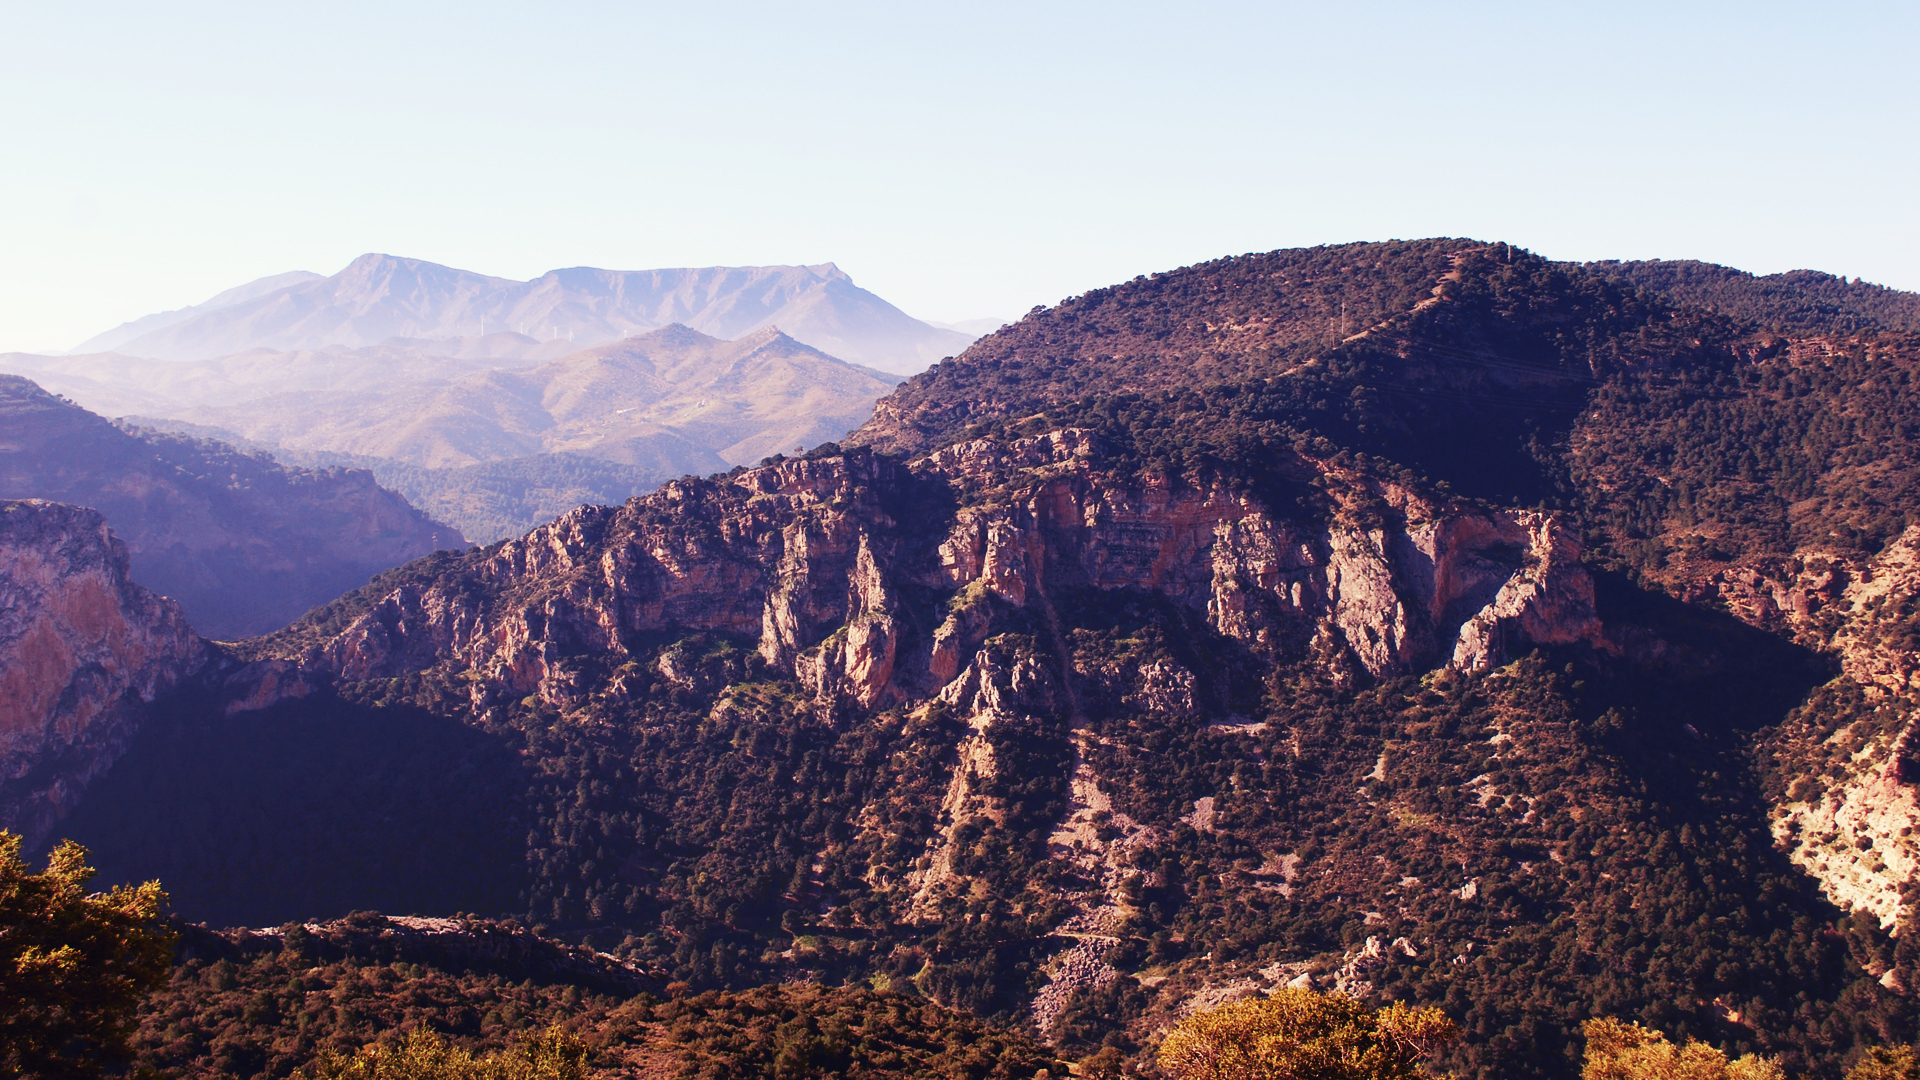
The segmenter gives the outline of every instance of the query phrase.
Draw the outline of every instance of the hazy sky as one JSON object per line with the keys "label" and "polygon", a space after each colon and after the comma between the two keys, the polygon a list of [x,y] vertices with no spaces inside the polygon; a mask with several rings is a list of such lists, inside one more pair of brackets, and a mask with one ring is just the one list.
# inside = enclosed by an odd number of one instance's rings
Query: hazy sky
{"label": "hazy sky", "polygon": [[1225,254],[1338,241],[1454,234],[1511,241],[1556,258],[1700,257],[1766,273],[1804,266],[1920,290],[1920,4],[1035,3],[403,3],[0,3],[0,349],[60,350],[131,317],[188,304],[255,277],[296,268],[332,274],[362,251],[384,251],[520,279],[573,264],[619,268],[836,261],[862,284],[923,319],[1011,316],[1105,283]]}

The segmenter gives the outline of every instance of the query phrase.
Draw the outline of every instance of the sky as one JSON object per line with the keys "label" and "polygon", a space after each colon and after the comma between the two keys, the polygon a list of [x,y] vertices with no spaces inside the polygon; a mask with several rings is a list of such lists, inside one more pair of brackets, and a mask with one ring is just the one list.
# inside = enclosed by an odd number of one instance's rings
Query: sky
{"label": "sky", "polygon": [[361,252],[379,251],[522,280],[561,266],[653,267],[836,262],[859,283],[921,319],[1008,318],[1099,286],[1224,255],[1324,243],[1447,235],[1508,241],[1556,259],[1699,258],[1764,273],[1806,267],[1920,291],[1920,5],[1908,3],[1125,3],[567,3],[101,3],[0,1],[0,350],[58,351],[131,318],[194,303],[252,278],[297,269],[333,274]]}

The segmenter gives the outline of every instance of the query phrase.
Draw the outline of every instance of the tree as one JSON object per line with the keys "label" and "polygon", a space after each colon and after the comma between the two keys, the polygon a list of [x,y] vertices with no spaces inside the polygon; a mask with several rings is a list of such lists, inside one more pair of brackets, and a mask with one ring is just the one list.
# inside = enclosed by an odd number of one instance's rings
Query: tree
{"label": "tree", "polygon": [[128,1041],[135,1027],[135,1010],[144,997],[165,982],[171,965],[173,936],[160,925],[159,912],[167,897],[157,881],[90,895],[84,888],[94,875],[84,847],[67,840],[51,853],[45,870],[35,874],[21,857],[22,837],[0,829],[0,1003],[0,1075],[26,1077],[90,1077],[131,1057]]}
{"label": "tree", "polygon": [[1583,1027],[1587,1042],[1581,1080],[1784,1080],[1784,1074],[1777,1062],[1750,1053],[1730,1062],[1725,1053],[1693,1038],[1677,1048],[1661,1032],[1609,1018],[1589,1020]]}
{"label": "tree", "polygon": [[581,1080],[585,1076],[587,1049],[579,1039],[553,1027],[502,1052],[479,1059],[423,1028],[414,1028],[398,1047],[366,1046],[350,1058],[327,1052],[301,1072],[305,1080]]}
{"label": "tree", "polygon": [[1920,1057],[1913,1049],[1906,1047],[1878,1047],[1868,1050],[1846,1073],[1846,1080],[1920,1080]]}
{"label": "tree", "polygon": [[1377,1011],[1342,993],[1324,994],[1288,987],[1269,997],[1244,1000],[1191,1016],[1176,1026],[1158,1050],[1158,1062],[1174,1080],[1407,1080],[1420,1076],[1419,1063],[1459,1039],[1457,1027],[1437,1008],[1416,1009],[1399,1002]]}

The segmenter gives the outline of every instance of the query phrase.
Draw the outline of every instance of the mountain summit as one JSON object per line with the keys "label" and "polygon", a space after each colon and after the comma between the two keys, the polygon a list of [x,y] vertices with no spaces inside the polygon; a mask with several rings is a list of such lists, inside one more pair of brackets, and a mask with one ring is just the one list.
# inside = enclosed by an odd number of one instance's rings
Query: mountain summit
{"label": "mountain summit", "polygon": [[76,346],[76,354],[112,350],[135,356],[169,360],[202,360],[259,348],[288,351],[377,345],[395,338],[435,340],[511,331],[543,341],[565,341],[586,347],[679,323],[717,338],[732,339],[777,324],[794,339],[851,362],[905,374],[963,349],[973,336],[923,323],[862,288],[834,264],[616,271],[585,267],[553,270],[526,282],[492,277],[420,260],[369,252],[328,278],[294,273],[240,287],[195,307],[136,320]]}

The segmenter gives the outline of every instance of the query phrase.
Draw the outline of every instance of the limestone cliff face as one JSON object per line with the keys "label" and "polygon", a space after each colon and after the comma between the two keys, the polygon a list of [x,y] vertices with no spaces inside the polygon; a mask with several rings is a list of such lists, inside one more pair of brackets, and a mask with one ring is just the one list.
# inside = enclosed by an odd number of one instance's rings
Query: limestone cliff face
{"label": "limestone cliff face", "polygon": [[42,839],[58,817],[75,804],[88,782],[105,771],[121,753],[139,721],[139,707],[199,669],[208,659],[207,646],[188,625],[178,605],[129,581],[127,551],[94,510],[40,501],[0,501],[0,825],[25,835],[30,845]]}
{"label": "limestone cliff face", "polygon": [[[1071,429],[1013,443],[963,442],[905,465],[862,451],[823,460],[784,462],[721,481],[678,482],[622,508],[585,507],[425,582],[394,588],[330,638],[306,640],[298,657],[311,671],[347,680],[379,679],[430,669],[460,672],[475,709],[533,694],[561,710],[619,689],[605,674],[638,654],[637,637],[666,630],[715,632],[753,641],[765,662],[811,687],[823,705],[864,709],[928,699],[965,675],[1007,612],[1028,609],[1049,618],[1057,599],[1076,589],[1145,591],[1200,613],[1215,631],[1274,661],[1314,657],[1338,680],[1398,674],[1446,664],[1477,671],[1538,645],[1603,641],[1576,538],[1550,515],[1443,507],[1302,458],[1287,467],[1321,478],[1335,505],[1323,519],[1279,515],[1245,490],[1146,485],[1103,470],[1088,436]],[[1177,677],[1156,692],[1178,696]]]}
{"label": "limestone cliff face", "polygon": [[[698,634],[727,638],[808,692],[820,715],[843,725],[880,710],[955,723],[955,742],[919,793],[931,828],[904,857],[866,867],[863,886],[907,922],[933,923],[990,884],[970,875],[969,845],[1014,814],[1001,788],[1020,766],[1001,759],[1026,731],[1062,731],[1074,750],[1068,805],[1046,844],[1047,856],[1087,885],[1059,895],[1066,917],[1052,932],[1074,943],[1046,962],[1031,1016],[1050,1033],[1075,991],[1120,977],[1102,958],[1138,905],[1125,894],[1135,853],[1166,833],[1115,810],[1087,756],[1090,723],[1081,699],[1123,702],[1181,725],[1232,725],[1193,671],[1165,655],[1131,659],[1073,645],[1096,596],[1148,597],[1181,610],[1215,656],[1242,653],[1258,666],[1306,664],[1339,684],[1450,667],[1484,672],[1543,644],[1608,648],[1576,537],[1553,515],[1445,505],[1304,456],[1275,466],[1325,498],[1284,513],[1234,485],[1157,485],[1107,467],[1087,434],[1070,429],[1012,442],[964,441],[905,463],[863,450],[821,460],[783,462],[720,481],[681,481],[620,508],[584,508],[493,550],[448,560],[400,585],[261,643],[313,680],[377,681],[422,673],[440,707],[507,722],[529,697],[590,724],[655,676],[688,690],[719,690],[682,646]],[[883,846],[887,826],[866,812],[851,823],[866,845]],[[1196,801],[1189,825],[1213,828],[1214,799]]]}
{"label": "limestone cliff face", "polygon": [[1920,697],[1920,652],[1915,649],[1914,616],[1920,597],[1920,528],[1911,528],[1862,567],[1824,559],[1803,569],[1795,582],[1775,588],[1787,601],[1779,606],[1802,635],[1814,637],[1840,659],[1843,672],[1875,707],[1841,724],[1821,724],[1820,712],[1811,709],[1789,725],[1773,749],[1790,768],[1809,778],[1789,789],[1773,808],[1773,830],[1796,863],[1817,879],[1827,896],[1844,909],[1865,908],[1891,928],[1914,914],[1901,895],[1920,867],[1920,773],[1911,762],[1915,737],[1914,704]]}

